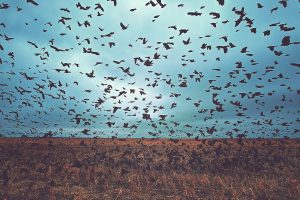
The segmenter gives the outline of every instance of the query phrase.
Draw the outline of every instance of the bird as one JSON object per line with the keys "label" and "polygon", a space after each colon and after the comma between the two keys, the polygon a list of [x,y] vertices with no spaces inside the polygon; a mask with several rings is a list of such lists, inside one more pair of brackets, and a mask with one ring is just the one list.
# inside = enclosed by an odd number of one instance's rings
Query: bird
{"label": "bird", "polygon": [[127,25],[125,26],[121,21],[120,25],[122,29],[122,30],[126,30],[127,29],[129,25]]}
{"label": "bird", "polygon": [[26,2],[34,5],[37,6],[39,5],[36,1],[32,0],[26,0]]}
{"label": "bird", "polygon": [[180,29],[179,32],[179,36],[183,34],[188,32],[190,30],[186,29]]}
{"label": "bird", "polygon": [[185,45],[189,45],[191,43],[190,38],[190,36],[187,40],[183,40],[183,44]]}
{"label": "bird", "polygon": [[188,12],[187,15],[194,16],[200,16],[203,14],[197,11],[193,11],[195,12]]}
{"label": "bird", "polygon": [[224,6],[225,2],[224,0],[218,0],[216,1],[220,4],[218,5]]}
{"label": "bird", "polygon": [[99,9],[103,12],[104,12],[104,8],[102,7],[101,3],[96,3],[95,6],[94,10],[95,8],[95,10]]}
{"label": "bird", "polygon": [[38,48],[38,46],[34,43],[30,41],[27,41],[27,43],[28,43],[35,47],[36,48]]}
{"label": "bird", "polygon": [[85,73],[87,77],[91,78],[95,78],[94,71],[93,69],[92,72],[88,73]]}

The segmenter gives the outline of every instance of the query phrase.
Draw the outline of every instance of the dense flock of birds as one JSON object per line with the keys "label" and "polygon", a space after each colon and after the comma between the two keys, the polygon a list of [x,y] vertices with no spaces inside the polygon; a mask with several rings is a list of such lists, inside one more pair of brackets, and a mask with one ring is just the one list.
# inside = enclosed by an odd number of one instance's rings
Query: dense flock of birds
{"label": "dense flock of birds", "polygon": [[9,136],[18,135],[52,137],[60,136],[109,137],[115,136],[126,137],[187,137],[191,138],[212,137],[275,137],[280,136],[299,137],[299,103],[300,85],[297,81],[300,67],[299,32],[293,19],[277,18],[282,13],[288,13],[296,19],[300,12],[294,10],[293,5],[299,5],[299,1],[257,2],[247,2],[243,7],[243,1],[233,3],[222,0],[202,2],[183,2],[161,0],[139,1],[124,1],[110,0],[104,1],[56,2],[50,3],[34,0],[26,0],[16,2],[0,3],[0,81],[0,134]]}

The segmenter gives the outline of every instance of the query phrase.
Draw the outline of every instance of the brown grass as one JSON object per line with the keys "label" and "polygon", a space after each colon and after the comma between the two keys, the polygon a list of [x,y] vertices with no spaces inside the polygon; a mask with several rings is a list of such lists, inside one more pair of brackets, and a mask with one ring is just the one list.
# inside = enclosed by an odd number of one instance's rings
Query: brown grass
{"label": "brown grass", "polygon": [[190,140],[171,141],[167,140],[150,140],[128,139],[124,141],[107,139],[20,139],[5,139],[0,139],[0,199],[49,199],[53,200],[62,199],[108,199],[117,200],[134,199],[185,199],[189,200],[206,199],[300,199],[300,147],[300,140],[202,140],[198,141]]}

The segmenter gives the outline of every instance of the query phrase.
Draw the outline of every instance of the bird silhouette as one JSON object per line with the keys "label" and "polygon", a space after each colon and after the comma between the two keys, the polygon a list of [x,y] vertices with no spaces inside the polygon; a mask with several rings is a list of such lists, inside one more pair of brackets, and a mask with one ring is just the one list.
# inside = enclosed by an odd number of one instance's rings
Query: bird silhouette
{"label": "bird silhouette", "polygon": [[26,0],[26,2],[34,5],[37,6],[39,5],[36,1],[32,0]]}
{"label": "bird silhouette", "polygon": [[122,29],[122,30],[126,30],[127,29],[129,25],[127,25],[125,26],[121,21],[120,25]]}

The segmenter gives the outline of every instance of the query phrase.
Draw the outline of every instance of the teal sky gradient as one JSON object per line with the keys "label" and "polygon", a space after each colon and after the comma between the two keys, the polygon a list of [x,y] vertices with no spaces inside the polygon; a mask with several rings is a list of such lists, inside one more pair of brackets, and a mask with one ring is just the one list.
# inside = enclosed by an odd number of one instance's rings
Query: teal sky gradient
{"label": "teal sky gradient", "polygon": [[[22,0],[1,2],[0,17],[0,44],[3,48],[0,52],[0,135],[9,137],[22,136],[83,137],[172,137],[176,138],[197,137],[234,137],[246,135],[248,137],[299,137],[300,126],[299,109],[300,82],[299,77],[300,50],[299,45],[300,40],[299,21],[300,3],[296,0],[290,0],[285,7],[277,1],[248,1],[244,0],[226,1],[223,7],[216,1],[207,0],[197,1],[163,0],[163,8],[154,0],[156,6],[146,5],[148,1],[136,0],[118,1],[115,7],[111,1],[79,1],[86,10],[76,7],[77,1],[37,1],[37,6]],[[245,14],[239,26],[234,25],[243,7]],[[100,55],[84,53],[83,48],[90,48]],[[51,40],[56,48],[70,50],[58,52],[51,48]],[[288,36],[290,41],[289,45],[282,45],[283,38]],[[186,13],[198,11],[201,16],[191,16]],[[62,17],[71,18],[64,23],[58,23]],[[96,108],[95,103],[100,98],[104,102]],[[171,43],[171,49],[166,49],[162,43]],[[225,53],[218,46],[226,46],[229,52]],[[123,31],[120,25],[121,22],[129,27]],[[145,66],[145,60],[152,61],[152,66]],[[96,9],[96,3],[100,3],[104,10]],[[217,13],[221,16],[214,20],[212,13]],[[187,33],[179,34],[179,29],[187,29]],[[123,72],[120,67],[129,68],[129,73]],[[58,72],[54,69],[67,70],[71,73]],[[151,120],[143,119],[144,114],[150,115]],[[133,58],[139,58],[144,61],[135,63]],[[91,78],[86,75],[93,71],[95,77]],[[28,81],[24,73],[34,79]],[[81,25],[86,20],[91,26]],[[154,54],[160,54],[159,59],[154,59]],[[100,37],[112,33],[112,37]],[[257,3],[261,3],[264,7],[258,8]],[[270,31],[269,35],[264,35],[264,31]],[[117,111],[113,113],[113,107],[118,107]],[[69,68],[62,65],[69,62]],[[110,80],[106,78],[111,76],[116,80]],[[184,81],[188,87],[181,87]],[[284,31],[280,27],[291,28]],[[108,46],[112,41],[116,46]],[[212,49],[201,48],[207,45]],[[120,65],[114,62],[123,60]],[[177,30],[167,27],[176,26]],[[189,38],[191,43],[184,44]],[[50,89],[51,81],[55,86]],[[6,10],[5,2],[10,6]],[[110,128],[107,123],[114,123]],[[69,13],[61,9],[67,8]],[[28,41],[38,46],[30,45]],[[166,115],[165,119],[159,115]]]}

